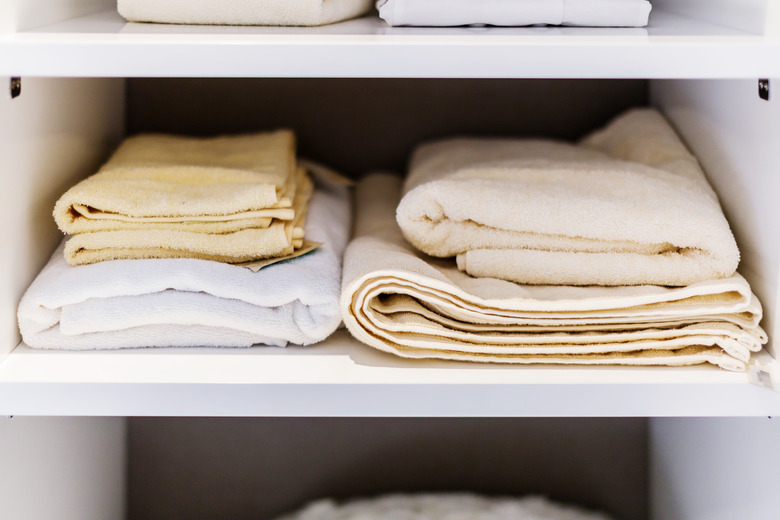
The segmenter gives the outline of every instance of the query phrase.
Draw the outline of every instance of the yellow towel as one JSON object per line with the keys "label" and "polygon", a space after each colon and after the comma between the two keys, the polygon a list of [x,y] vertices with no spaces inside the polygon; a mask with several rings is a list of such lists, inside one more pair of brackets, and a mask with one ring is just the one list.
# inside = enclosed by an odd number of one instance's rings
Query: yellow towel
{"label": "yellow towel", "polygon": [[298,187],[293,201],[294,219],[285,221],[277,220],[264,228],[246,229],[225,233],[204,233],[181,229],[123,229],[75,234],[65,244],[65,259],[71,265],[80,265],[120,259],[165,258],[193,258],[234,263],[287,255],[303,245],[306,210],[313,190],[313,184],[304,170],[298,170],[296,183]]}
{"label": "yellow towel", "polygon": [[296,189],[294,134],[288,130],[217,138],[194,138],[148,134],[128,138],[98,173],[86,179],[66,192],[55,205],[54,218],[60,229],[67,234],[103,231],[143,229],[157,229],[222,233],[255,227],[269,227],[272,218],[291,220],[294,216],[290,210]]}

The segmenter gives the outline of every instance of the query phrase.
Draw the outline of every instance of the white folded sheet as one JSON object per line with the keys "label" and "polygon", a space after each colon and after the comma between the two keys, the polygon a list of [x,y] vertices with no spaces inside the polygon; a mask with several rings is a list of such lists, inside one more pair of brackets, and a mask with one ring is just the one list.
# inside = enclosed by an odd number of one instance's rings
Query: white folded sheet
{"label": "white folded sheet", "polygon": [[380,16],[391,26],[409,25],[414,26],[454,26],[480,24],[500,26],[524,26],[541,24],[579,26],[624,27],[642,27],[647,25],[652,5],[646,0],[378,0],[377,5]]}
{"label": "white folded sheet", "polygon": [[372,1],[368,0],[118,0],[118,12],[129,21],[184,24],[219,25],[264,25],[287,26],[314,26],[328,24],[362,15],[369,11]]}
{"label": "white folded sheet", "polygon": [[679,365],[711,363],[730,370],[744,370],[751,353],[757,351],[768,340],[760,325],[762,307],[740,274],[677,288],[647,285],[627,287],[524,285],[493,278],[473,278],[458,269],[453,259],[436,259],[420,253],[404,240],[393,214],[400,195],[401,179],[387,174],[367,176],[357,187],[356,235],[345,252],[341,311],[346,326],[357,339],[380,350],[410,358],[435,358],[483,362],[565,364]]}
{"label": "white folded sheet", "polygon": [[66,264],[61,245],[24,295],[18,309],[19,326],[25,343],[34,348],[70,350],[200,346],[221,347],[246,347],[256,344],[284,346],[288,343],[307,345],[323,340],[337,328],[340,322],[338,303],[340,290],[343,252],[349,237],[351,214],[347,187],[320,184],[311,200],[306,228],[307,239],[324,243],[320,248],[302,257],[268,266],[255,273],[245,267],[196,259],[146,259],[109,261],[75,267]]}

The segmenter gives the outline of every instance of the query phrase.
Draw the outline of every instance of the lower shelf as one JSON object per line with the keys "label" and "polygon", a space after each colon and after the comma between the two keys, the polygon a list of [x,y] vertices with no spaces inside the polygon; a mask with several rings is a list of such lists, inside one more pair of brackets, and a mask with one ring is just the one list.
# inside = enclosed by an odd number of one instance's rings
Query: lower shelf
{"label": "lower shelf", "polygon": [[36,351],[22,344],[0,365],[0,415],[143,416],[229,416],[506,417],[753,416],[780,415],[780,394],[751,384],[746,374],[730,373],[712,367],[668,368],[569,367],[484,365],[437,361],[408,361],[379,352],[353,340],[345,331],[340,331],[324,343],[309,347],[233,349],[146,349],[87,352]]}

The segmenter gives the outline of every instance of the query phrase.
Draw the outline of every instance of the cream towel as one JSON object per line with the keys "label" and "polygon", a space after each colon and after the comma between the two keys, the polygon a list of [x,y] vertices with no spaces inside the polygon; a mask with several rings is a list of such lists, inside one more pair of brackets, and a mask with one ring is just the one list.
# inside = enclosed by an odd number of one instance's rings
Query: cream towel
{"label": "cream towel", "polygon": [[437,494],[395,495],[386,495],[374,498],[354,500],[339,504],[331,500],[319,500],[308,505],[299,511],[284,516],[279,520],[491,520],[609,520],[608,516],[599,512],[588,511],[575,506],[556,503],[541,497],[532,496],[520,498],[498,497],[486,497],[465,493],[435,493]]}
{"label": "cream towel", "polygon": [[451,139],[421,146],[414,154],[397,217],[406,238],[420,250],[438,257],[457,256],[459,268],[476,277],[491,277],[532,284],[599,285],[638,285],[649,284],[682,286],[735,274],[740,253],[720,206],[699,165],[661,115],[651,108],[629,111],[578,145],[544,140],[500,139]]}
{"label": "cream towel", "polygon": [[346,253],[341,309],[345,324],[357,339],[378,349],[411,358],[436,358],[505,363],[672,365],[683,365],[709,362],[730,370],[743,370],[750,353],[766,342],[766,335],[759,327],[763,309],[740,274],[677,288],[650,285],[626,287],[523,285],[496,279],[476,279],[458,270],[453,261],[427,257],[415,251],[404,239],[393,217],[402,181],[391,175],[372,175],[357,186],[356,234]]}
{"label": "cream towel", "polygon": [[69,265],[81,265],[110,260],[156,258],[196,258],[215,261],[233,263],[288,255],[303,245],[306,210],[312,191],[312,183],[303,169],[298,171],[297,189],[293,203],[295,219],[286,221],[278,221],[265,228],[247,229],[224,233],[208,233],[192,231],[185,227],[176,229],[126,229],[81,233],[73,236],[65,243],[64,254]]}
{"label": "cream towel", "polygon": [[65,247],[66,258],[73,265],[116,259],[190,257],[230,262],[238,262],[288,254],[303,238],[303,220],[312,185],[303,172],[295,168],[295,136],[289,129],[273,132],[203,139],[150,134],[131,137],[124,142],[99,172],[68,190],[55,204],[54,218],[62,232],[75,235]]}
{"label": "cream towel", "polygon": [[123,17],[132,22],[145,22],[194,24],[311,26],[322,25],[337,22],[365,14],[370,10],[373,0],[118,0],[118,10]]}
{"label": "cream towel", "polygon": [[194,224],[230,223],[243,219],[292,217],[289,211],[278,212],[282,208],[290,208],[296,188],[295,137],[289,129],[275,132],[212,138],[195,138],[150,134],[129,137],[98,172],[71,188],[57,201],[54,211],[55,221],[62,231],[68,234],[138,228],[147,224],[182,224],[180,228],[187,229]]}
{"label": "cream towel", "polygon": [[312,197],[306,225],[306,236],[324,245],[301,257],[268,266],[256,273],[239,266],[188,258],[109,261],[75,267],[66,264],[60,246],[20,301],[18,312],[19,326],[25,343],[34,348],[79,350],[142,347],[246,347],[255,344],[284,345],[288,343],[309,344],[321,341],[334,332],[340,322],[339,305],[343,252],[349,237],[351,214],[347,187],[320,183]]}
{"label": "cream towel", "polygon": [[390,25],[451,26],[482,24],[501,26],[523,26],[541,24],[557,25],[590,26],[642,27],[647,25],[652,5],[646,0],[463,0],[378,0],[379,15]]}

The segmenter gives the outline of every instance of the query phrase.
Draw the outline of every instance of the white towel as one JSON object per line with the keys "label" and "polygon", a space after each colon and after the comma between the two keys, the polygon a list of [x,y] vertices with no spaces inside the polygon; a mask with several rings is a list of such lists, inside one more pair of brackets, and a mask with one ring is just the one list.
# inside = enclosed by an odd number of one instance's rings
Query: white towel
{"label": "white towel", "polygon": [[286,26],[317,26],[344,20],[365,14],[371,8],[372,0],[118,0],[118,10],[123,17],[132,22],[146,22],[213,25],[263,25]]}
{"label": "white towel", "polygon": [[414,250],[403,238],[393,215],[400,194],[401,179],[390,175],[369,175],[357,187],[356,233],[345,254],[341,310],[346,327],[359,340],[378,349],[411,358],[436,358],[487,362],[569,364],[681,365],[709,362],[730,370],[743,370],[751,354],[768,340],[759,325],[763,309],[741,275],[675,288],[649,285],[628,287],[522,285],[498,279],[472,277],[458,270],[453,260],[430,258]]}
{"label": "white towel", "polygon": [[642,27],[647,25],[652,5],[646,0],[378,0],[379,15],[391,26],[407,25],[414,26],[454,26],[480,24],[500,26],[524,26],[541,24],[556,25],[616,27]]}
{"label": "white towel", "polygon": [[422,145],[414,152],[397,217],[406,238],[421,251],[437,257],[457,256],[459,268],[474,276],[499,278],[520,283],[575,285],[658,285],[683,286],[716,278],[727,278],[737,270],[739,250],[716,197],[697,162],[664,118],[654,109],[637,109],[626,113],[578,145],[540,139],[451,139]]}
{"label": "white towel", "polygon": [[541,497],[532,496],[521,498],[497,497],[485,497],[464,493],[435,493],[437,494],[397,495],[387,495],[375,498],[353,500],[340,504],[330,500],[320,500],[312,503],[297,512],[284,516],[281,520],[492,520],[610,520],[604,513],[588,511],[571,505],[558,504]]}
{"label": "white towel", "polygon": [[305,345],[323,340],[335,330],[340,322],[338,303],[341,279],[342,257],[349,235],[351,214],[347,187],[321,184],[312,197],[306,228],[307,239],[324,243],[320,248],[302,257],[268,266],[256,273],[244,267],[196,259],[147,259],[110,261],[75,267],[66,264],[61,245],[24,295],[18,309],[19,326],[25,343],[34,348],[79,350],[142,347],[212,346],[247,347],[256,344],[284,346],[288,343]]}

